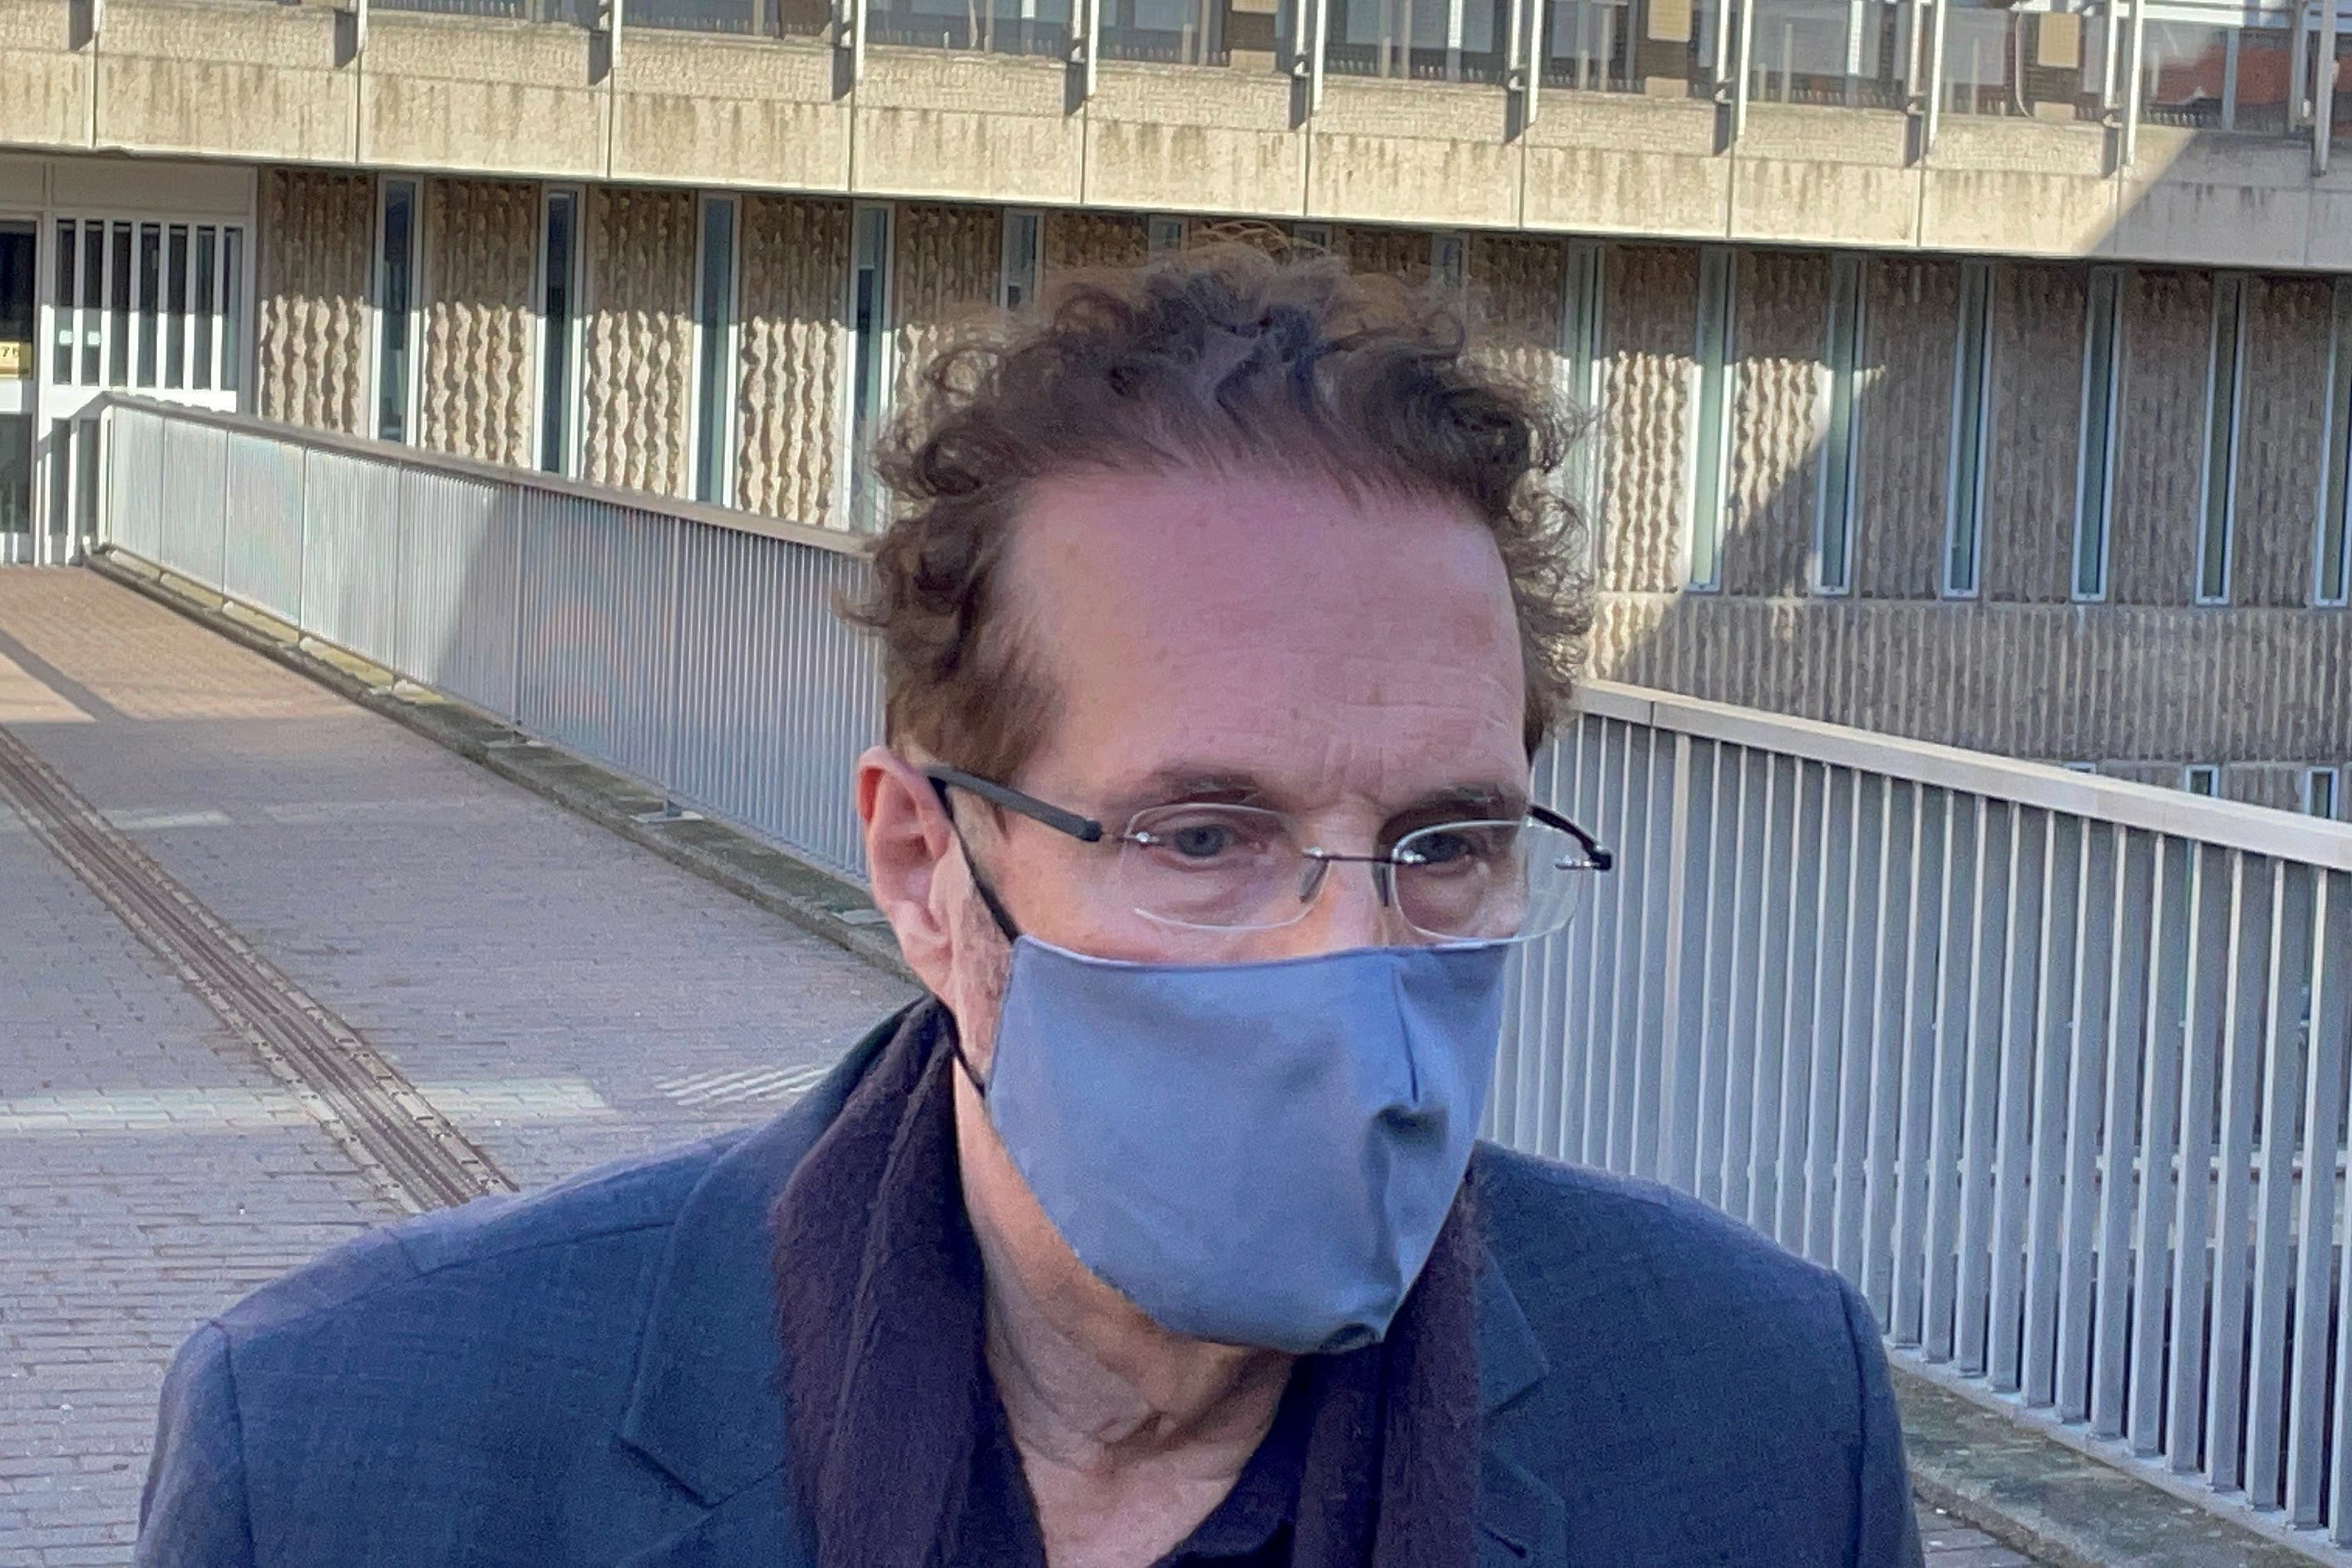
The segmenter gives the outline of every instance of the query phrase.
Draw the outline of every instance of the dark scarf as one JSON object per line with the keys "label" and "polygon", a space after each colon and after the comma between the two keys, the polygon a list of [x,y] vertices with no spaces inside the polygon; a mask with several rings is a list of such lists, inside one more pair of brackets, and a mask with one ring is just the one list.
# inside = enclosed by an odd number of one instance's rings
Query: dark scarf
{"label": "dark scarf", "polygon": [[[818,1568],[909,1568],[950,1563],[965,1509],[982,1402],[995,1397],[984,1358],[981,1258],[962,1206],[952,1110],[950,1020],[935,1002],[912,1013],[790,1179],[772,1213],[790,1481],[812,1530]],[[1318,1379],[1295,1519],[1293,1561],[1297,1568],[1469,1568],[1481,1433],[1473,1310],[1475,1256],[1464,1201],[1458,1199],[1420,1280],[1381,1344],[1336,1356],[1302,1358],[1297,1375]]]}

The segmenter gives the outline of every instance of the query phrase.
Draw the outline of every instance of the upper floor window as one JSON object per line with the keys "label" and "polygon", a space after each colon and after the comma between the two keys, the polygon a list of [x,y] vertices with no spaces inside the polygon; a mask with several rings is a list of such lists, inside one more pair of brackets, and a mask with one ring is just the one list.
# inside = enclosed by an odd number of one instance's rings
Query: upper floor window
{"label": "upper floor window", "polygon": [[1432,236],[1431,273],[1433,287],[1447,300],[1459,300],[1465,295],[1467,285],[1466,242],[1459,234],[1441,233]]}
{"label": "upper floor window", "polygon": [[[1570,243],[1563,300],[1561,349],[1567,398],[1575,413],[1588,416],[1601,402],[1601,337],[1605,253],[1598,243],[1580,241]],[[1597,558],[1597,531],[1601,524],[1601,458],[1596,437],[1589,428],[1571,445],[1563,466],[1562,478],[1568,500],[1576,508],[1584,528],[1587,569],[1591,569]]]}
{"label": "upper floor window", "polygon": [[2184,767],[2181,786],[2189,794],[2210,797],[2220,795],[2220,767],[2212,764],[2191,764]]}
{"label": "upper floor window", "polygon": [[1698,291],[1696,354],[1696,389],[1693,396],[1686,585],[1710,591],[1720,586],[1722,542],[1728,464],[1728,429],[1734,400],[1733,340],[1735,302],[1735,254],[1724,247],[1702,249]]}
{"label": "upper floor window", "polygon": [[2215,278],[2213,320],[2209,361],[2209,391],[2195,598],[2199,604],[2226,605],[2231,597],[2237,439],[2244,350],[2245,278],[2223,273]]}
{"label": "upper floor window", "polygon": [[1954,356],[1951,433],[1942,591],[1948,597],[1974,597],[1980,591],[1981,543],[1985,502],[1985,462],[1990,425],[1989,377],[1991,353],[1991,302],[1993,274],[1990,262],[1967,262],[1962,265]]}
{"label": "upper floor window", "polygon": [[2116,406],[2120,366],[2121,278],[2116,269],[2103,267],[2092,272],[2088,284],[2078,465],[2072,594],[2076,600],[2102,600],[2107,593]]}
{"label": "upper floor window", "polygon": [[1855,471],[1859,443],[1859,382],[1864,373],[1865,258],[1853,254],[1833,257],[1825,360],[1826,401],[1813,556],[1813,584],[1816,592],[1839,595],[1851,591],[1853,546],[1855,521]]}
{"label": "upper floor window", "polygon": [[2314,602],[2326,605],[2344,605],[2352,584],[2352,528],[2347,528],[2347,506],[2352,500],[2352,279],[2338,279],[2335,287],[2320,503],[2315,542]]}
{"label": "upper floor window", "polygon": [[1321,251],[1330,251],[1333,244],[1332,225],[1320,222],[1302,222],[1292,225],[1293,238],[1301,245],[1310,247]]}
{"label": "upper floor window", "polygon": [[385,179],[380,184],[376,270],[376,409],[374,435],[386,441],[410,440],[414,424],[415,344],[417,337],[415,280],[417,268],[418,183],[412,179]]}
{"label": "upper floor window", "polygon": [[1147,246],[1150,253],[1155,255],[1180,250],[1185,243],[1189,224],[1184,217],[1169,216],[1153,216],[1147,219]]}

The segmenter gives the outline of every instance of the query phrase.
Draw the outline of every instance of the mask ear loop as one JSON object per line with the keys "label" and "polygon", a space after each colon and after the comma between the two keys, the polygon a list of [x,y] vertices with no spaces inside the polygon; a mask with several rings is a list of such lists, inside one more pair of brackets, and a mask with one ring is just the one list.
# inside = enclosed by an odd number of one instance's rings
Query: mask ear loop
{"label": "mask ear loop", "polygon": [[[950,823],[973,887],[983,906],[1010,948],[1019,941],[1021,933],[1003,901],[979,867],[944,789],[940,792],[940,805]],[[988,1095],[988,1086],[968,1056],[961,1032],[950,1023],[954,1058],[975,1092],[984,1101]]]}

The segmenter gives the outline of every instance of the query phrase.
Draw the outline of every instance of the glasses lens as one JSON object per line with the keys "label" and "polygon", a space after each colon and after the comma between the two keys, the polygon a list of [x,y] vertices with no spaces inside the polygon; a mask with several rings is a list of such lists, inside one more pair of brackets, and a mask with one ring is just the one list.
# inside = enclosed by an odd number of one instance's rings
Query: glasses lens
{"label": "glasses lens", "polygon": [[1481,941],[1528,940],[1555,932],[1573,919],[1594,870],[1575,836],[1530,817],[1514,820],[1465,821],[1423,828],[1400,840],[1394,851],[1396,899],[1402,913],[1418,930],[1443,938]]}
{"label": "glasses lens", "polygon": [[1180,805],[1141,812],[1130,822],[1122,850],[1121,871],[1128,900],[1140,913],[1177,924],[1218,929],[1247,928],[1286,923],[1301,910],[1297,882],[1302,857],[1286,819],[1276,812],[1239,805]]}

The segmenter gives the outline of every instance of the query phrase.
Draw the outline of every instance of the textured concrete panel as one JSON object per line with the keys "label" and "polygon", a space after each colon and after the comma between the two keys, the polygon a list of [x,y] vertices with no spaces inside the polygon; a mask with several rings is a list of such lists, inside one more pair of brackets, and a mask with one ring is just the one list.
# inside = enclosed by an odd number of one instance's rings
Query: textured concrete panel
{"label": "textured concrete panel", "polygon": [[1467,256],[1471,341],[1481,360],[1551,395],[1560,384],[1562,315],[1567,255],[1566,244],[1551,239],[1476,235],[1469,243]]}
{"label": "textured concrete panel", "polygon": [[1854,584],[1857,594],[1876,597],[1934,597],[1941,588],[1953,417],[1952,402],[1960,268],[1954,263],[1875,257],[1868,264],[1864,342],[1857,401],[1858,447],[1855,468]]}
{"label": "textured concrete panel", "polygon": [[2210,363],[2212,291],[2209,276],[2200,273],[2149,271],[2126,274],[2123,289],[2124,363],[2117,411],[2111,528],[2109,598],[2121,604],[2182,605],[2193,600]]}
{"label": "textured concrete panel", "polygon": [[2232,595],[2239,604],[2286,606],[2306,604],[2313,592],[2318,486],[2326,443],[2322,400],[2315,390],[2325,384],[2329,346],[2332,286],[2326,279],[2291,278],[2250,281],[2247,293],[2248,322],[2240,411]]}
{"label": "textured concrete panel", "polygon": [[1106,62],[1100,66],[1097,91],[1086,109],[1085,200],[1108,205],[1237,215],[1298,216],[1307,201],[1307,136],[1291,124],[1295,87],[1291,79],[1256,70]]}
{"label": "textured concrete panel", "polygon": [[0,0],[0,79],[7,82],[7,90],[0,95],[0,141],[13,145],[54,148],[85,148],[90,144],[95,91],[94,50],[72,48],[72,8],[48,0]]}
{"label": "textured concrete panel", "polygon": [[1041,256],[1047,275],[1059,271],[1129,266],[1143,260],[1149,252],[1146,219],[1137,215],[1077,211],[1049,213],[1045,217]]}
{"label": "textured concrete panel", "polygon": [[1989,395],[1994,409],[1987,443],[1982,591],[1988,598],[2063,602],[2070,593],[2086,310],[2085,274],[2079,268],[2019,265],[1996,271]]}
{"label": "textured concrete panel", "polygon": [[1919,244],[1927,248],[2032,255],[2084,256],[2099,251],[2116,218],[2116,185],[2106,175],[2107,137],[2104,128],[2007,120],[1990,116],[1945,116],[1939,123],[1937,144],[1923,164]]}
{"label": "textured concrete panel", "polygon": [[1515,226],[1518,220],[1522,166],[1517,144],[1506,142],[1507,96],[1496,89],[1332,77],[1326,79],[1324,107],[1309,124],[1312,144],[1307,168],[1307,211],[1318,217]]}
{"label": "textured concrete panel", "polygon": [[533,464],[533,357],[537,341],[532,297],[538,237],[539,191],[530,184],[441,179],[427,184],[419,437],[423,446],[488,461],[527,466]]}
{"label": "textured concrete panel", "polygon": [[1602,511],[1594,527],[1596,578],[1601,586],[1620,591],[1661,592],[1679,585],[1679,559],[1688,504],[1689,437],[1695,372],[1697,252],[1688,248],[1628,246],[1606,250],[1604,262],[1599,423],[1593,434],[1601,463]]}
{"label": "textured concrete panel", "polygon": [[373,11],[361,98],[361,158],[371,164],[511,174],[582,177],[604,174],[607,150],[607,97],[589,78],[591,37],[585,28],[478,21],[442,16],[410,16]]}
{"label": "textured concrete panel", "polygon": [[914,397],[934,355],[944,346],[988,324],[994,311],[1002,255],[1002,215],[997,209],[982,207],[909,205],[898,214],[896,269],[893,279],[896,363],[900,406]]}
{"label": "textured concrete panel", "polygon": [[2325,611],[1876,601],[1611,595],[1601,602],[1592,672],[1601,677],[1882,731],[2016,756],[2060,761],[2322,762],[2352,753],[2352,616]]}
{"label": "textured concrete panel", "polygon": [[737,503],[747,510],[799,522],[832,523],[847,335],[843,317],[848,287],[849,206],[839,201],[751,198],[742,209]]}
{"label": "textured concrete panel", "polygon": [[2117,218],[2104,250],[2120,258],[2219,266],[2293,267],[2303,266],[2311,215],[2310,150],[2278,138],[2206,134],[2168,127],[2143,127],[2134,165],[2117,182]]}
{"label": "textured concrete panel", "polygon": [[630,30],[614,77],[616,118],[612,176],[619,180],[845,192],[849,179],[849,106],[834,93],[835,50],[827,44],[766,37],[706,37],[636,27]]}
{"label": "textured concrete panel", "polygon": [[1917,242],[1921,173],[1908,163],[1910,128],[1906,115],[1889,111],[1761,103],[1750,106],[1744,137],[1732,158],[1730,230],[1732,237],[1907,248]]}
{"label": "textured concrete panel", "polygon": [[1524,220],[1528,226],[1666,237],[1719,237],[1728,231],[1731,161],[1716,153],[1719,112],[1710,101],[1653,100],[1636,95],[1554,91],[1541,97],[1537,118],[1519,135],[1525,152]]}
{"label": "textured concrete panel", "polygon": [[1084,118],[1069,110],[1069,71],[1060,60],[975,56],[928,49],[873,47],[867,50],[865,78],[856,94],[851,179],[860,194],[1075,204],[1083,196]]}
{"label": "textured concrete panel", "polygon": [[587,479],[675,495],[685,494],[688,470],[687,453],[694,370],[692,313],[698,234],[695,199],[689,193],[592,189],[588,204],[588,296],[583,350],[584,400],[583,446]]}
{"label": "textured concrete panel", "polygon": [[1759,595],[1802,593],[1811,585],[1809,566],[1819,502],[1819,405],[1827,327],[1831,263],[1825,256],[1781,253],[1742,253],[1738,259],[1733,340],[1738,364],[1728,449],[1730,458],[1726,502],[1722,582],[1727,593]]}
{"label": "textured concrete panel", "polygon": [[339,14],[327,6],[223,6],[118,0],[105,8],[103,48],[98,53],[96,142],[104,147],[320,163],[351,161],[354,156],[359,69],[337,65]]}
{"label": "textured concrete panel", "polygon": [[370,322],[368,300],[373,222],[373,183],[366,176],[274,169],[261,176],[257,220],[257,335],[256,408],[264,417],[348,433],[363,433]]}

